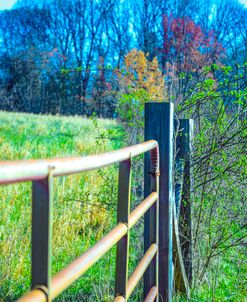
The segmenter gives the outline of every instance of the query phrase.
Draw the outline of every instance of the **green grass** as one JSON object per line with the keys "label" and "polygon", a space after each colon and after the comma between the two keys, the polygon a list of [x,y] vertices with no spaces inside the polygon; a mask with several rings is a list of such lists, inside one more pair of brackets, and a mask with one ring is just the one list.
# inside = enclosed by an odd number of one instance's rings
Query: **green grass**
{"label": "green grass", "polygon": [[195,289],[193,294],[195,298],[194,301],[219,301],[238,302],[242,302],[246,301],[247,293],[247,282],[246,247],[242,246],[234,249],[230,249],[224,254],[220,257],[215,260],[206,275],[207,281],[198,286]]}
{"label": "green grass", "polygon": [[[106,169],[64,177],[54,178],[54,202],[52,274],[56,273],[91,246],[116,224],[117,170],[115,166]],[[25,114],[0,112],[0,160],[9,160],[39,158],[45,158],[92,154],[121,147],[123,143],[123,129],[113,120],[94,120],[75,117],[42,116]],[[0,187],[0,301],[13,301],[29,290],[31,266],[30,260],[31,222],[31,183],[21,183]],[[192,292],[190,301],[198,302],[219,301],[229,301],[236,302],[245,301],[246,294],[246,252],[244,248],[233,249],[216,259],[208,271],[202,283],[196,285]],[[59,297],[55,301],[109,302],[113,300],[115,271],[115,247]],[[143,225],[141,221],[131,232],[130,243],[130,256],[129,271],[132,272],[137,263],[143,248],[142,243]],[[141,282],[128,301],[142,302]],[[173,301],[187,301],[182,297],[177,295]],[[133,170],[134,180],[140,172]]]}
{"label": "green grass", "polygon": [[[113,226],[115,214],[114,208],[117,186],[117,172],[115,166],[104,170],[78,174],[72,176],[55,178],[54,183],[54,209],[52,275],[56,273],[91,246],[108,230]],[[122,143],[118,138],[122,131],[115,121],[109,120],[97,120],[97,128],[92,120],[79,117],[42,116],[26,114],[0,112],[0,160],[7,160],[60,157],[91,154],[113,149],[120,147]],[[0,265],[0,301],[12,301],[26,292],[30,286],[30,273],[31,199],[31,183],[20,183],[0,187],[0,252],[1,256]],[[115,251],[113,249],[97,264],[60,296],[56,301],[109,301],[113,294],[114,266]],[[112,140],[102,139],[99,144],[98,137],[103,133],[110,133],[116,138]],[[105,177],[110,180],[111,186],[104,181]]]}

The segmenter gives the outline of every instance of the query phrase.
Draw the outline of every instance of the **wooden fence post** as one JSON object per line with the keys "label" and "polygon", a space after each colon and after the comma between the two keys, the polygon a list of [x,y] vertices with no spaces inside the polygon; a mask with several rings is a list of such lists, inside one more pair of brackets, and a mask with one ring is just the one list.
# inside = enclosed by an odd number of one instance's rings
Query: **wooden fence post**
{"label": "wooden fence post", "polygon": [[186,274],[190,285],[192,281],[192,237],[191,214],[191,196],[190,198],[191,190],[191,167],[190,160],[192,152],[193,127],[193,119],[180,119],[179,122],[178,134],[176,139],[176,143],[177,155],[176,153],[177,160],[182,160],[184,165],[183,168],[183,182],[181,203],[179,213],[179,229],[181,234],[180,239],[182,252]]}
{"label": "wooden fence post", "polygon": [[[174,105],[171,103],[152,103],[145,103],[145,140],[155,139],[159,143],[160,163],[159,192],[159,273],[159,293],[160,301],[165,302],[170,302],[172,299],[173,275],[172,268],[172,218],[173,196],[172,169],[173,171],[173,141]],[[144,191],[145,197],[149,195],[148,174],[147,174],[150,168],[149,156],[145,156],[145,180]],[[149,275],[148,272],[144,275],[144,294],[146,294],[149,289],[147,288]],[[149,240],[147,237],[147,232],[144,231],[145,240],[143,245],[146,251]],[[145,225],[149,223],[149,212],[145,216]]]}

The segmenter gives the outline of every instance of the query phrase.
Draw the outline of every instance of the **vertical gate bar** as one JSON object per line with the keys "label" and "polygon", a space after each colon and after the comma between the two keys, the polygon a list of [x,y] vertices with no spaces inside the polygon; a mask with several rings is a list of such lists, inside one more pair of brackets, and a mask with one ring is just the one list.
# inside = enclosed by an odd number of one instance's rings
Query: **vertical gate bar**
{"label": "vertical gate bar", "polygon": [[[152,164],[155,169],[155,188],[154,188],[159,194],[159,179],[160,173],[159,166],[160,164],[159,147],[156,147],[155,158],[155,163],[153,162]],[[155,223],[155,240],[159,248],[159,197],[154,205],[155,207]],[[155,259],[155,284],[158,290],[159,286],[159,252],[157,251]],[[159,302],[159,295],[157,294],[155,301],[158,302]]]}
{"label": "vertical gate bar", "polygon": [[51,272],[52,227],[52,196],[53,178],[50,172],[46,179],[42,180],[33,181],[32,184],[32,278],[31,285],[32,289],[39,288],[44,291],[47,296],[47,301],[51,301],[50,296]]}
{"label": "vertical gate bar", "polygon": [[[161,301],[168,302],[172,300],[173,275],[172,254],[172,220],[173,198],[173,136],[173,129],[174,107],[173,103],[155,103],[151,102],[145,104],[145,140],[153,139],[157,141],[159,145],[160,161],[159,193],[159,296]],[[150,188],[148,184],[148,177],[145,172],[145,197],[149,194]],[[145,225],[149,225],[150,214],[148,212],[145,216]],[[147,292],[147,274],[144,278],[144,291]],[[148,157],[146,157],[145,166],[149,167]],[[145,238],[149,236],[146,229]],[[144,169],[147,171],[148,167]],[[146,249],[147,247],[146,242],[145,247]]]}
{"label": "vertical gate bar", "polygon": [[178,159],[184,160],[184,174],[183,178],[182,199],[180,210],[179,229],[181,234],[180,239],[183,257],[184,261],[185,269],[189,283],[192,283],[192,232],[191,217],[191,196],[190,198],[191,190],[191,167],[190,160],[192,153],[193,125],[193,119],[179,119],[179,133],[176,139],[176,143],[177,155]]}
{"label": "vertical gate bar", "polygon": [[[131,180],[131,158],[124,161],[119,164],[119,180],[118,199],[117,218],[117,222],[123,222],[128,226],[129,221],[130,207],[130,202]],[[127,287],[128,277],[128,269],[129,247],[129,230],[126,235],[118,242],[117,246],[116,269],[115,292],[115,296],[121,295],[126,298]]]}
{"label": "vertical gate bar", "polygon": [[[145,196],[147,196],[153,192],[159,192],[159,150],[157,146],[155,149],[151,150],[149,154],[145,154],[145,160],[144,167],[145,179],[144,184],[145,192]],[[159,244],[159,235],[158,231],[159,225],[159,221],[158,212],[159,214],[158,199],[152,206],[145,214],[144,231],[144,247],[145,251],[154,243]],[[158,252],[157,252],[155,256],[146,271],[144,275],[144,300],[152,287],[155,286],[158,288]],[[158,294],[154,301],[158,302]]]}

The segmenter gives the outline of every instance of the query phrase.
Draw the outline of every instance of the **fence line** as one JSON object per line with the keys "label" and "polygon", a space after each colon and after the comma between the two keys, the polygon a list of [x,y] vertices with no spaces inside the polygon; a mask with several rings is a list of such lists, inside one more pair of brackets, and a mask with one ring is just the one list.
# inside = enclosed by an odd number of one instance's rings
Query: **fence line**
{"label": "fence line", "polygon": [[[190,166],[189,155],[192,151],[190,146],[192,124],[191,120],[181,120],[178,126],[180,133],[180,137],[176,139],[176,145],[179,151],[176,160],[176,167],[180,165],[180,170],[182,174],[180,182],[174,183],[174,114],[173,103],[147,103],[145,107],[145,138],[146,142],[99,155],[58,159],[0,162],[0,184],[4,185],[19,182],[32,181],[32,278],[31,291],[19,299],[18,302],[37,301],[51,301],[78,279],[108,251],[117,243],[115,287],[115,302],[127,301],[140,280],[144,276],[144,296],[143,301],[161,301],[170,302],[172,298],[173,287],[189,296],[189,285],[192,279],[192,264],[190,208]],[[117,225],[106,235],[88,250],[51,278],[51,251],[53,188],[53,178],[105,167],[119,162],[119,184],[117,218]],[[128,277],[129,244],[130,230],[144,214],[144,255],[129,279]],[[144,200],[130,213],[131,174],[132,158],[145,153],[144,176]],[[182,248],[180,242],[183,237],[179,233],[179,229],[187,236]]]}

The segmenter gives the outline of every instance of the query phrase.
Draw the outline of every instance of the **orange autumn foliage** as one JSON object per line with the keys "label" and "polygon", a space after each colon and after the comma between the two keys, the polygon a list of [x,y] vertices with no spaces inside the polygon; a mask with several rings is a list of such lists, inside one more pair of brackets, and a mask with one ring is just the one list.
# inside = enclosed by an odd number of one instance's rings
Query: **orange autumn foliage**
{"label": "orange autumn foliage", "polygon": [[156,57],[150,61],[148,59],[148,55],[141,51],[134,49],[128,53],[125,58],[125,63],[126,73],[128,77],[124,79],[129,88],[131,86],[132,91],[139,88],[144,89],[147,93],[151,101],[163,101],[167,95],[164,83],[164,78],[160,69],[159,70],[158,61]]}

